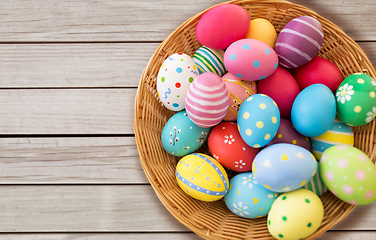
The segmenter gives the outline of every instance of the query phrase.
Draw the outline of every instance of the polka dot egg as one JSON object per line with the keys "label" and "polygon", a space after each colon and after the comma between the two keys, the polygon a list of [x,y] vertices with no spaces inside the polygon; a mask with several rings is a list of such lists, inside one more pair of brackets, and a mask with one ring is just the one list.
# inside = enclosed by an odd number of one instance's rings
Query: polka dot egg
{"label": "polka dot egg", "polygon": [[227,69],[230,73],[244,80],[252,81],[259,80],[263,79],[271,75],[277,69],[278,65],[278,57],[273,48],[265,43],[255,39],[242,39],[235,42],[226,49],[224,57],[224,62]]}
{"label": "polka dot egg", "polygon": [[259,148],[265,145],[271,141],[277,132],[279,127],[280,121],[280,115],[279,110],[275,102],[271,98],[266,95],[262,94],[256,94],[249,97],[244,101],[240,107],[239,112],[237,119],[238,126],[240,134],[244,141],[250,146],[255,148]]}

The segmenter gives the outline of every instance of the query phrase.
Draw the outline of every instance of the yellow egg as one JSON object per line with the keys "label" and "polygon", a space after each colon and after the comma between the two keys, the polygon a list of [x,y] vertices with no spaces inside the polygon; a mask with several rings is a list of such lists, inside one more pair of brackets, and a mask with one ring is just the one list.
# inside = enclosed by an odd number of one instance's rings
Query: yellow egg
{"label": "yellow egg", "polygon": [[249,30],[245,38],[255,39],[263,42],[267,44],[271,47],[274,48],[275,43],[277,38],[277,34],[275,29],[274,27],[268,20],[260,18],[256,18],[256,19],[251,20]]}
{"label": "yellow egg", "polygon": [[215,201],[220,199],[228,192],[229,184],[227,173],[220,163],[218,163],[215,159],[208,155],[199,153],[193,153],[185,156],[179,161],[176,167],[176,179],[181,189],[186,193],[192,197],[204,201]]}
{"label": "yellow egg", "polygon": [[268,216],[268,229],[272,236],[278,239],[283,239],[296,240],[306,238],[315,232],[319,227],[323,219],[324,211],[323,205],[319,197],[311,191],[304,189],[299,189],[294,191],[285,193],[279,196],[274,202]]}

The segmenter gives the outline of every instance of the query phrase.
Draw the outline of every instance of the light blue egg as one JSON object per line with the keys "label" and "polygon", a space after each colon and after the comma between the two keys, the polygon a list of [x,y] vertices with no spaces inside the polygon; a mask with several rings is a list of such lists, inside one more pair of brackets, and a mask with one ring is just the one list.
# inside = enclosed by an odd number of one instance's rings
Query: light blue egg
{"label": "light blue egg", "polygon": [[266,95],[262,94],[256,94],[249,97],[244,101],[240,107],[237,119],[237,122],[240,134],[243,140],[250,146],[255,148],[259,148],[264,146],[270,142],[273,138],[277,132],[279,127],[280,121],[280,113],[277,105],[273,99]]}
{"label": "light blue egg", "polygon": [[171,117],[167,122],[162,131],[161,138],[164,149],[170,154],[176,156],[184,156],[191,153],[195,151],[202,146],[208,137],[211,128],[206,128],[200,127],[194,124],[189,118],[185,110],[182,110]]}
{"label": "light blue egg", "polygon": [[268,215],[269,212],[274,201],[278,196],[278,193],[273,192],[267,189],[260,185],[251,172],[246,172],[237,175],[230,180],[230,187],[228,193],[224,196],[225,203],[229,210],[239,216],[246,218],[259,218]]}

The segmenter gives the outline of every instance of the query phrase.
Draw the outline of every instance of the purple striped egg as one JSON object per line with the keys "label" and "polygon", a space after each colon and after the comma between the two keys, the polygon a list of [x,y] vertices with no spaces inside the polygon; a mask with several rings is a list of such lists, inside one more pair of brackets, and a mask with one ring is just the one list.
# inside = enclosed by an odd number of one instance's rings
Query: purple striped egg
{"label": "purple striped egg", "polygon": [[198,76],[192,83],[188,89],[187,94],[185,100],[185,105],[188,116],[192,122],[201,127],[211,127],[216,125],[222,121],[226,114],[228,109],[229,101],[229,97],[227,88],[222,79],[216,74],[210,72],[206,72]]}
{"label": "purple striped egg", "polygon": [[319,51],[323,42],[324,34],[322,26],[320,22],[314,18],[309,16],[302,16],[297,18],[293,19],[282,29],[277,38],[275,46],[275,50],[279,58],[279,62],[281,66],[288,68],[294,68],[299,67],[305,64],[311,60]]}

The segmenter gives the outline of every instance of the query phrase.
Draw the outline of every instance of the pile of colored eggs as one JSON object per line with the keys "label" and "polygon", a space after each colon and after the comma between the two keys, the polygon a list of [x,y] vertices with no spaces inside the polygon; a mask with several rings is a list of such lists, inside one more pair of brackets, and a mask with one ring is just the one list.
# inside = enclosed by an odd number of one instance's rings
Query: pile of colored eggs
{"label": "pile of colored eggs", "polygon": [[[248,13],[238,5],[222,4],[211,9],[203,15],[196,28],[197,39],[202,45],[192,57],[182,53],[176,53],[168,57],[161,66],[157,79],[157,89],[160,100],[170,110],[177,111],[164,126],[161,137],[163,147],[171,155],[182,157],[176,167],[176,181],[183,191],[192,197],[204,201],[215,201],[224,197],[224,201],[229,210],[240,217],[257,218],[267,216],[268,231],[277,239],[299,239],[307,237],[317,230],[321,223],[324,215],[323,205],[319,197],[328,189],[340,199],[354,205],[368,204],[376,200],[376,167],[364,153],[355,147],[352,126],[363,126],[376,117],[376,82],[368,75],[356,72],[344,79],[336,65],[326,59],[317,56],[324,39],[323,29],[319,21],[309,15],[293,19],[277,34],[272,24],[264,19],[250,19]],[[195,152],[207,141],[210,155]],[[239,173],[229,180],[226,169]]]}

